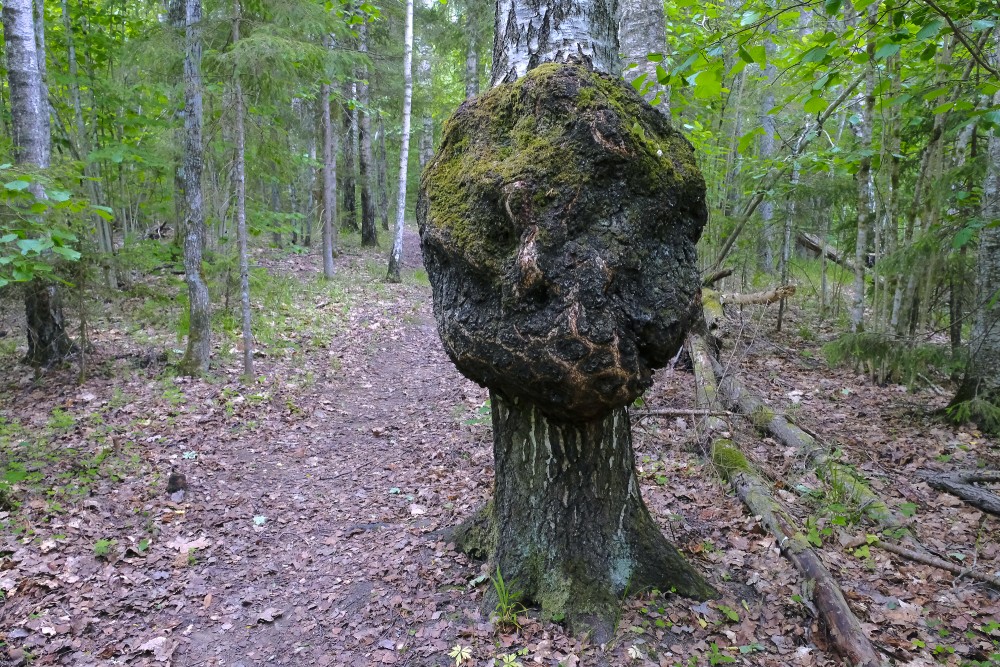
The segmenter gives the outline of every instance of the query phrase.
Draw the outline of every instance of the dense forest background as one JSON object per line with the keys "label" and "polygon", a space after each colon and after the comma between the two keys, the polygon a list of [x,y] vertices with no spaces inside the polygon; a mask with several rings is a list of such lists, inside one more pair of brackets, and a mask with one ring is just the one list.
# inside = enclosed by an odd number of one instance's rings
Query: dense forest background
{"label": "dense forest background", "polygon": [[491,77],[495,6],[484,0],[395,3],[302,0],[3,0],[0,121],[0,664],[325,664],[452,664],[833,665],[845,654],[794,556],[822,569],[875,663],[1000,665],[996,519],[1000,416],[1000,12],[995,2],[969,0],[826,0],[816,2],[628,0],[622,4],[620,73],[692,143],[706,181],[709,220],[698,247],[706,322],[629,413],[635,434],[636,477],[658,527],[719,590],[720,599],[699,604],[652,590],[623,595],[610,643],[597,645],[515,604],[493,608],[499,578],[442,536],[488,500],[494,475],[488,395],[452,369],[437,337],[413,217],[423,172],[454,109],[487,91]]}

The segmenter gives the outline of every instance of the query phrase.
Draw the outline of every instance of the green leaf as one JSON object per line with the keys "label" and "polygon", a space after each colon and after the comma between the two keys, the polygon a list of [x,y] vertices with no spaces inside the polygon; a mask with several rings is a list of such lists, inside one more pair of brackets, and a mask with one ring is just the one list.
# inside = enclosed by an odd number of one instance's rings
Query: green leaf
{"label": "green leaf", "polygon": [[842,8],[843,0],[824,0],[824,9],[828,15],[832,16],[837,14],[840,10]]}
{"label": "green leaf", "polygon": [[932,109],[931,113],[935,115],[942,114],[946,112],[951,110],[954,106],[954,102],[946,102]]}
{"label": "green leaf", "polygon": [[13,233],[8,233],[0,238],[0,243],[8,243],[18,238],[19,238],[17,234]]}
{"label": "green leaf", "polygon": [[922,41],[930,38],[936,36],[940,29],[944,23],[941,19],[933,19],[919,30],[916,36],[917,41]]}
{"label": "green leaf", "polygon": [[804,111],[811,114],[824,112],[828,105],[824,98],[820,96],[812,96],[804,105]]}
{"label": "green leaf", "polygon": [[68,201],[71,197],[71,193],[67,191],[61,190],[52,190],[47,192],[49,198],[56,202],[60,202],[59,203]]}
{"label": "green leaf", "polygon": [[740,25],[745,27],[753,24],[757,22],[760,18],[760,13],[753,11],[746,11],[742,16],[740,21]]}
{"label": "green leaf", "polygon": [[27,255],[29,252],[40,253],[46,249],[46,244],[37,239],[19,239],[17,245],[21,250],[21,255]]}
{"label": "green leaf", "polygon": [[61,256],[70,261],[76,261],[80,259],[82,253],[64,246],[57,246],[53,248],[53,252]]}
{"label": "green leaf", "polygon": [[996,27],[997,23],[995,20],[987,19],[978,19],[973,21],[972,22],[971,27],[973,31],[980,31]]}
{"label": "green leaf", "polygon": [[899,44],[890,43],[882,46],[877,49],[875,55],[875,60],[883,60],[898,53],[901,47]]}
{"label": "green leaf", "polygon": [[113,209],[104,206],[92,205],[91,206],[92,211],[105,220],[110,221],[114,221],[114,214]]}
{"label": "green leaf", "polygon": [[657,81],[662,85],[669,85],[670,79],[670,74],[660,65],[656,65],[656,73]]}
{"label": "green leaf", "polygon": [[738,54],[746,63],[751,64],[755,62],[751,54],[741,45],[738,50]]}
{"label": "green leaf", "polygon": [[631,81],[631,84],[636,91],[641,91],[642,87],[645,82],[648,75],[647,73],[643,73]]}
{"label": "green leaf", "polygon": [[805,63],[818,63],[823,61],[826,57],[828,53],[828,49],[826,47],[816,46],[807,51],[801,58],[800,62]]}
{"label": "green leaf", "polygon": [[16,181],[9,182],[4,185],[5,189],[12,191],[22,191],[26,189],[30,186],[30,182],[25,180],[14,180]]}
{"label": "green leaf", "polygon": [[908,502],[906,503],[902,503],[899,508],[904,517],[911,517],[916,514],[917,506],[915,503]]}

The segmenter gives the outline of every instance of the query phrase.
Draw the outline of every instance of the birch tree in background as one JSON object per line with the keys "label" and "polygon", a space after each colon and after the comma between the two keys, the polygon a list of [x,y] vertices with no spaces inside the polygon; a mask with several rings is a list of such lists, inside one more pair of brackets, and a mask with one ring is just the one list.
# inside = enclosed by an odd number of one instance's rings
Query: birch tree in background
{"label": "birch tree in background", "polygon": [[[235,153],[234,168],[235,202],[240,277],[241,319],[243,343],[244,376],[251,382],[255,374],[253,361],[254,349],[251,321],[247,227],[246,218],[246,179],[244,101],[239,69],[233,73],[232,86]],[[234,14],[232,30],[232,42],[235,46],[240,41],[240,22],[242,18],[240,0],[234,0]]]}
{"label": "birch tree in background", "polygon": [[202,139],[202,81],[201,77],[202,43],[201,33],[202,9],[201,0],[184,0],[185,55],[184,64],[185,108],[184,115],[185,139],[182,181],[184,190],[185,208],[184,269],[189,295],[189,327],[187,347],[179,369],[186,375],[199,375],[207,372],[211,353],[211,325],[209,293],[202,272],[202,260],[206,234],[201,183],[204,162]]}
{"label": "birch tree in background", "polygon": [[343,127],[343,173],[342,186],[343,192],[344,214],[341,224],[344,229],[358,232],[359,226],[358,222],[356,165],[357,145],[358,113],[354,103],[357,95],[357,86],[355,81],[344,85],[344,95],[343,110],[344,114]]}
{"label": "birch tree in background", "polygon": [[377,200],[376,208],[380,225],[383,230],[389,230],[389,215],[390,209],[389,205],[387,153],[385,135],[386,133],[382,114],[380,112],[377,117],[377,126],[376,130],[377,142],[376,156],[377,172],[377,186],[376,190]]}
{"label": "birch tree in background", "polygon": [[[423,106],[423,115],[418,157],[421,172],[432,157],[434,152],[434,126],[430,104],[426,103]],[[432,82],[431,49],[422,39],[417,48],[419,59],[417,70],[417,84],[420,88],[424,100],[432,100]]]}
{"label": "birch tree in background", "polygon": [[321,118],[322,136],[322,185],[321,222],[323,275],[326,280],[332,279],[335,274],[334,256],[336,249],[337,230],[336,221],[337,200],[336,193],[336,139],[331,114],[331,85],[325,81],[321,83],[318,104]]}
{"label": "birch tree in background", "polygon": [[[372,247],[378,245],[378,235],[376,223],[372,182],[374,162],[372,144],[370,99],[368,78],[369,72],[367,65],[362,65],[357,85],[359,105],[356,110],[358,120],[359,164],[359,180],[361,195],[361,245]],[[362,23],[359,27],[359,51],[364,54],[368,54],[368,23]]]}
{"label": "birch tree in background", "polygon": [[621,17],[619,23],[619,37],[625,70],[624,75],[629,82],[633,82],[645,75],[639,86],[642,96],[667,117],[671,117],[670,96],[670,88],[659,83],[657,72],[658,63],[648,58],[650,54],[662,55],[665,50],[665,15],[663,2],[659,0],[623,0],[621,4]]}
{"label": "birch tree in background", "polygon": [[[32,0],[5,0],[2,14],[10,96],[12,137],[16,164],[47,170],[50,159],[48,102],[43,96],[43,81],[39,60],[45,56],[37,48]],[[62,306],[56,286],[35,277],[25,285],[25,305],[28,351],[24,361],[36,367],[47,366],[62,359],[74,348],[66,332]],[[36,199],[44,199],[46,194],[37,180],[30,188]]]}
{"label": "birch tree in background", "polygon": [[471,99],[479,95],[479,31],[477,19],[472,7],[467,7],[464,26],[467,45],[465,67],[465,83],[466,99]]}
{"label": "birch tree in background", "polygon": [[413,43],[413,18],[414,4],[413,0],[407,0],[405,25],[403,70],[404,78],[404,94],[402,118],[402,131],[400,151],[400,164],[394,239],[388,262],[387,282],[401,283],[401,260],[403,244],[406,203],[407,179],[413,86],[412,77]]}

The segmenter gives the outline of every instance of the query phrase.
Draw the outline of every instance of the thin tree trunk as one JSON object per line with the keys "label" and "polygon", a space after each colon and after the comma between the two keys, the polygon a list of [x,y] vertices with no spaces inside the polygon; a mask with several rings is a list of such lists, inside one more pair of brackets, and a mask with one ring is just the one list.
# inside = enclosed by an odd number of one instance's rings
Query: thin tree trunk
{"label": "thin tree trunk", "polygon": [[[865,269],[867,261],[867,248],[868,232],[876,220],[876,206],[871,154],[875,108],[875,76],[872,64],[867,65],[865,93],[861,100],[860,119],[856,126],[856,131],[862,153],[856,178],[857,190],[857,233],[856,240],[854,290],[851,313],[851,330],[856,334],[864,329],[865,286]],[[874,63],[875,47],[875,38],[870,36],[867,46],[869,63]],[[871,7],[869,11],[869,22],[872,27],[877,19],[876,7]]]}
{"label": "thin tree trunk", "polygon": [[322,256],[324,279],[331,280],[335,274],[334,256],[337,242],[335,221],[337,204],[336,197],[336,139],[332,124],[330,101],[330,86],[326,83],[321,84],[319,106],[321,114],[323,159],[322,174],[321,226],[322,232]]}
{"label": "thin tree trunk", "polygon": [[408,167],[413,85],[412,76],[413,34],[413,22],[414,0],[407,0],[404,40],[404,57],[403,68],[404,82],[404,95],[402,115],[402,133],[400,151],[400,161],[396,215],[393,244],[388,263],[387,281],[397,283],[401,282],[401,260],[403,244],[407,185],[407,171]]}
{"label": "thin tree trunk", "polygon": [[[242,326],[244,374],[248,383],[254,379],[254,346],[251,325],[251,312],[249,278],[248,243],[246,216],[245,130],[244,123],[244,105],[242,88],[238,72],[233,74],[234,129],[234,137],[236,149],[234,172],[234,178],[236,193],[236,221],[239,259],[241,307],[241,322]],[[232,38],[234,46],[240,39],[240,22],[242,18],[240,0],[234,0],[234,16],[232,32]]]}
{"label": "thin tree trunk", "polygon": [[[766,164],[773,159],[775,152],[775,118],[772,112],[774,105],[774,85],[778,67],[770,60],[776,49],[771,35],[775,32],[775,21],[770,21],[767,28],[768,35],[765,39],[764,45],[768,59],[768,63],[763,72],[767,80],[761,100],[760,115],[760,123],[764,132],[760,139],[759,148],[761,157]],[[760,254],[761,268],[764,273],[773,274],[775,269],[774,250],[776,243],[776,236],[773,220],[774,204],[769,196],[760,205],[762,229]]]}
{"label": "thin tree trunk", "polygon": [[345,214],[341,224],[345,230],[356,231],[360,229],[358,218],[356,165],[357,145],[358,113],[354,105],[357,87],[355,83],[346,85],[345,94],[347,98],[344,105],[344,115],[343,180],[343,194]]}
{"label": "thin tree trunk", "polygon": [[[362,67],[358,88],[359,106],[358,111],[359,169],[359,178],[361,194],[361,245],[372,247],[378,246],[378,230],[376,224],[372,182],[374,161],[372,147],[369,85],[367,81],[368,73],[367,67]],[[368,53],[368,24],[362,24],[359,28],[359,50],[363,53]]]}
{"label": "thin tree trunk", "polygon": [[203,113],[201,71],[202,50],[201,29],[202,11],[201,0],[185,0],[185,43],[186,51],[184,63],[185,99],[185,145],[183,175],[185,206],[184,268],[189,294],[190,319],[187,348],[180,367],[183,374],[198,375],[207,372],[211,353],[211,319],[209,294],[202,272],[202,259],[205,240],[205,225],[202,188],[203,159],[202,128]]}
{"label": "thin tree trunk", "polygon": [[476,12],[471,7],[467,7],[465,22],[466,39],[465,83],[466,99],[471,99],[479,95],[479,56],[478,47],[479,43],[478,26]]}
{"label": "thin tree trunk", "polygon": [[33,6],[34,16],[34,27],[37,56],[37,61],[40,78],[40,92],[42,111],[44,118],[41,130],[46,151],[51,151],[51,124],[50,120],[51,110],[47,80],[47,54],[45,34],[44,0],[34,0]]}
{"label": "thin tree trunk", "polygon": [[[430,113],[430,104],[425,104],[423,109],[422,128],[418,155],[421,173],[433,156],[434,150],[434,140],[433,136],[434,128],[433,118]],[[425,100],[433,100],[431,63],[430,56],[430,49],[428,45],[421,43],[417,48],[420,58],[417,70],[417,84],[420,88]]]}
{"label": "thin tree trunk", "polygon": [[376,158],[377,170],[377,208],[380,225],[383,230],[389,230],[389,220],[390,214],[387,169],[388,171],[384,120],[380,112],[377,118],[377,128],[376,132],[378,137]]}
{"label": "thin tree trunk", "polygon": [[[43,98],[43,81],[39,60],[45,56],[37,48],[32,0],[6,0],[3,5],[2,15],[10,97],[12,136],[15,162],[42,170],[49,168],[50,148],[47,142],[49,119],[47,98]],[[61,360],[74,348],[66,332],[62,307],[57,288],[35,276],[25,287],[24,301],[26,314],[28,351],[24,361],[36,367],[48,366]],[[30,188],[36,199],[45,199],[45,191],[36,181]]]}

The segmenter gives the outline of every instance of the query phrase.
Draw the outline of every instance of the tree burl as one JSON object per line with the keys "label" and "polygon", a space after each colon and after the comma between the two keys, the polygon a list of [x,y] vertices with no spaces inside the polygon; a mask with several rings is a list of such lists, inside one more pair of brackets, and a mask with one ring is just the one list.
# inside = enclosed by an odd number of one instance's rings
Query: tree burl
{"label": "tree burl", "polygon": [[663,536],[639,493],[627,406],[651,384],[652,372],[675,354],[693,317],[699,288],[694,248],[706,219],[704,182],[695,164],[693,148],[624,82],[572,64],[544,64],[460,107],[446,126],[442,145],[423,175],[418,212],[424,259],[432,287],[437,324],[447,352],[463,375],[490,388],[496,483],[492,502],[454,533],[459,549],[482,556],[548,618],[567,620],[573,631],[588,632],[601,643],[612,635],[622,595],[655,588],[701,599],[715,592]]}
{"label": "tree burl", "polygon": [[461,107],[446,125],[440,150],[423,174],[417,213],[425,263],[433,290],[436,321],[447,352],[464,376],[509,396],[526,398],[552,417],[573,420],[598,418],[631,402],[651,385],[653,370],[663,366],[676,353],[692,319],[699,290],[695,246],[706,220],[705,187],[690,144],[628,86],[619,80],[570,64],[545,64]]}

